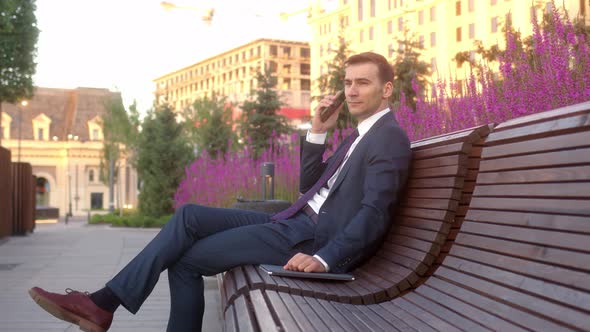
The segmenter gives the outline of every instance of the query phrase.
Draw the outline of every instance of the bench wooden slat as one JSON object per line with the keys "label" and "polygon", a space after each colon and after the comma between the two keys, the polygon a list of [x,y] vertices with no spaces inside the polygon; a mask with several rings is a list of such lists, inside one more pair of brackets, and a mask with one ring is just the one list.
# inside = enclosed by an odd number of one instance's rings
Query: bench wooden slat
{"label": "bench wooden slat", "polygon": [[576,148],[581,148],[590,146],[590,132],[586,131],[564,135],[552,136],[534,140],[519,141],[514,143],[491,146],[482,153],[482,158],[489,159],[512,156],[546,152],[546,151],[569,150]]}
{"label": "bench wooden slat", "polygon": [[299,306],[296,303],[293,299],[292,295],[285,293],[278,293],[279,298],[280,298],[288,309],[290,314],[292,315],[299,328],[300,331],[321,331],[319,324],[323,324],[317,315],[313,314],[314,313],[306,309],[305,311]]}
{"label": "bench wooden slat", "polygon": [[312,330],[323,331],[327,331],[338,325],[323,308],[316,306],[311,305],[307,300],[306,302],[306,297],[296,296],[292,296],[292,299],[301,310],[304,313],[305,317],[311,321],[313,328]]}
{"label": "bench wooden slat", "polygon": [[[280,293],[276,291],[267,291],[255,290],[250,293],[257,293],[260,297],[264,294],[268,301],[263,303],[259,306],[254,307],[257,312],[260,307],[260,315],[267,315],[270,317],[272,317],[271,311],[276,316],[281,325],[280,331],[301,331],[297,323],[291,314],[289,309],[285,305],[283,301],[279,295]],[[263,329],[261,329],[261,332],[266,331]]]}
{"label": "bench wooden slat", "polygon": [[430,242],[414,238],[409,237],[396,233],[392,233],[386,238],[387,242],[396,243],[396,244],[421,250],[421,251],[428,252],[432,250],[432,249],[437,250],[440,248],[438,244],[433,244]]}
{"label": "bench wooden slat", "polygon": [[341,313],[361,323],[365,331],[396,331],[395,327],[388,322],[383,319],[373,312],[369,311],[361,310],[364,306],[345,305],[338,305],[336,309],[339,309]]}
{"label": "bench wooden slat", "polygon": [[447,133],[426,138],[418,140],[412,142],[412,149],[420,150],[425,148],[448,144],[461,141],[462,142],[474,142],[479,136],[486,135],[490,132],[492,126],[486,125],[482,125],[478,126],[464,129],[450,133]]}
{"label": "bench wooden slat", "polygon": [[395,305],[410,313],[418,318],[435,329],[441,331],[461,331],[457,327],[452,325],[441,318],[433,315],[410,302],[403,297],[401,297],[392,301]]}
{"label": "bench wooden slat", "polygon": [[508,240],[517,241],[564,249],[568,249],[590,253],[590,236],[581,234],[534,229],[534,228],[510,226],[475,222],[467,222],[462,226],[461,231],[467,233]]}
{"label": "bench wooden slat", "polygon": [[480,263],[505,269],[512,272],[560,284],[574,288],[590,291],[590,279],[588,273],[565,268],[549,264],[541,263],[525,259],[505,256],[495,253],[457,245],[453,247],[452,252],[453,256],[469,260],[476,260]]}
{"label": "bench wooden slat", "polygon": [[235,313],[233,304],[227,308],[224,313],[224,327],[223,331],[226,332],[238,332],[237,325],[235,319]]}
{"label": "bench wooden slat", "polygon": [[[331,330],[334,331],[340,330],[344,331],[348,331],[350,327],[348,326],[346,321],[333,317],[338,312],[334,311],[330,312],[316,299],[312,297],[308,297],[304,298],[300,297],[296,297],[300,300],[296,300],[300,303],[299,301],[304,301],[309,307],[312,310],[320,317],[326,327],[325,331]],[[326,301],[321,301],[324,303]]]}
{"label": "bench wooden slat", "polygon": [[441,244],[444,242],[444,235],[437,232],[430,231],[426,230],[413,228],[402,226],[398,226],[396,229],[397,233],[411,237]]}
{"label": "bench wooden slat", "polygon": [[488,173],[480,173],[476,183],[480,184],[513,183],[529,183],[534,182],[538,183],[559,182],[590,181],[590,166],[578,166],[576,167],[567,167],[523,170],[519,171],[511,171]]}
{"label": "bench wooden slat", "polygon": [[[497,301],[481,293],[467,289],[453,280],[445,280],[437,276],[427,279],[426,285],[446,294],[456,298],[460,301],[477,308],[485,311],[506,321],[510,324],[514,324],[526,329],[536,331],[571,331],[571,330],[524,310],[509,305],[503,302]],[[514,331],[511,329],[500,329],[501,321],[497,324],[492,325],[500,331]],[[472,318],[480,320],[487,319],[488,315],[483,315]]]}
{"label": "bench wooden slat", "polygon": [[518,197],[508,198],[486,197],[473,197],[470,205],[470,209],[490,209],[491,206],[496,210],[504,210],[526,212],[543,212],[559,214],[564,214],[586,216],[590,216],[590,205],[588,200],[578,200],[570,199],[566,200],[535,198],[522,198]]}
{"label": "bench wooden slat", "polygon": [[443,145],[431,148],[427,148],[419,150],[412,150],[412,159],[416,161],[422,159],[438,157],[451,155],[458,154],[468,154],[471,148],[471,144],[466,144],[462,142],[451,144]]}
{"label": "bench wooden slat", "polygon": [[436,330],[415,316],[409,313],[401,308],[392,301],[387,301],[378,305],[391,314],[395,317],[401,320],[418,331],[431,332],[435,332]]}
{"label": "bench wooden slat", "polygon": [[418,208],[435,209],[442,210],[456,210],[458,204],[458,200],[452,200],[436,198],[407,198],[402,201],[401,204],[404,208],[413,208],[411,207]]}
{"label": "bench wooden slat", "polygon": [[551,183],[537,184],[500,184],[480,186],[475,190],[474,195],[479,196],[512,197],[550,197],[562,199],[567,198],[579,198],[581,199],[590,197],[590,182],[574,182],[566,184],[560,183],[555,183],[555,185],[551,185]]}
{"label": "bench wooden slat", "polygon": [[494,129],[497,130],[503,130],[514,127],[525,125],[541,121],[546,121],[561,118],[575,116],[579,114],[587,113],[590,108],[590,102],[585,102],[563,107],[556,109],[533,114],[523,117],[512,119],[497,125]]}
{"label": "bench wooden slat", "polygon": [[397,214],[400,216],[412,217],[439,220],[448,222],[452,222],[454,215],[453,211],[443,210],[427,209],[419,208],[415,208],[401,207]]}
{"label": "bench wooden slat", "polygon": [[535,123],[520,127],[516,127],[504,130],[498,130],[500,127],[489,135],[486,144],[490,145],[494,145],[502,143],[509,143],[516,140],[529,139],[538,139],[552,135],[565,134],[570,132],[579,130],[584,127],[590,126],[590,116],[586,113],[577,115]]}
{"label": "bench wooden slat", "polygon": [[428,189],[409,189],[407,193],[407,197],[416,198],[439,198],[444,199],[459,200],[461,194],[461,190],[453,188],[444,188],[440,189],[430,188]]}
{"label": "bench wooden slat", "polygon": [[363,309],[370,310],[389,322],[393,325],[395,329],[401,332],[412,332],[417,330],[410,326],[405,322],[398,317],[392,314],[380,305],[369,305],[367,306],[363,306]]}
{"label": "bench wooden slat", "polygon": [[[451,289],[445,287],[445,291],[449,291],[449,293],[444,293],[430,286],[429,279],[425,285],[416,289],[416,293],[434,302],[443,304],[457,313],[482,325],[485,327],[491,327],[491,329],[498,331],[509,331],[513,332],[522,331],[529,331],[510,323],[505,320],[462,301],[452,296],[454,295]],[[460,324],[462,328],[467,325]]]}
{"label": "bench wooden slat", "polygon": [[448,177],[435,177],[419,179],[417,178],[413,179],[407,183],[407,188],[462,188],[464,180],[462,177],[456,177],[450,176]]}
{"label": "bench wooden slat", "polygon": [[581,270],[587,270],[590,265],[590,258],[588,254],[565,250],[506,240],[495,239],[491,239],[487,237],[463,233],[460,233],[455,240],[455,245],[463,245],[504,254],[511,256],[538,261]]}
{"label": "bench wooden slat", "polygon": [[455,165],[451,166],[445,166],[432,169],[415,169],[411,170],[410,176],[412,180],[416,179],[435,178],[451,176],[463,176],[467,173],[467,169],[466,165]]}
{"label": "bench wooden slat", "polygon": [[464,154],[458,154],[456,155],[452,155],[434,158],[424,159],[413,161],[411,164],[411,169],[430,169],[445,166],[463,165],[467,162],[468,156]]}
{"label": "bench wooden slat", "polygon": [[499,224],[504,224],[516,226],[526,226],[536,228],[541,228],[559,231],[567,231],[590,234],[590,223],[587,217],[550,214],[546,214],[527,212],[494,211],[486,210],[470,210],[468,214],[468,219],[477,222],[487,222]]}
{"label": "bench wooden slat", "polygon": [[439,231],[445,233],[448,231],[448,227],[450,227],[450,224],[445,222],[427,219],[415,218],[409,217],[405,217],[400,220],[399,224],[408,227],[416,228],[434,231]]}
{"label": "bench wooden slat", "polygon": [[[235,318],[239,331],[257,331],[253,324],[255,321],[252,316],[252,312],[249,309],[244,296],[240,296],[233,301],[233,305],[235,310]],[[278,331],[275,329],[270,328],[264,331]],[[260,321],[259,319],[258,324],[264,325],[265,321]],[[264,307],[259,309],[262,311]]]}
{"label": "bench wooden slat", "polygon": [[[582,329],[589,327],[590,315],[587,309],[590,304],[581,292],[576,293],[561,286],[546,283],[509,272],[453,257],[449,255],[445,261],[445,265],[437,270],[437,274],[464,284],[466,286],[486,294],[500,301],[504,301],[527,310],[558,320],[565,325],[575,328]],[[461,273],[446,267],[452,267],[466,273]],[[576,306],[586,311],[573,309],[569,306]],[[548,302],[545,298],[553,300]],[[559,313],[558,317],[555,313]]]}
{"label": "bench wooden slat", "polygon": [[586,148],[582,149],[578,149],[552,152],[521,156],[494,159],[486,160],[482,160],[480,164],[480,172],[502,171],[524,169],[535,169],[542,168],[580,165],[582,164],[590,164],[590,148]]}
{"label": "bench wooden slat", "polygon": [[452,325],[460,328],[466,331],[492,331],[484,327],[471,320],[467,319],[431,300],[422,296],[422,295],[416,292],[410,292],[406,296],[402,297],[414,305],[431,314],[440,318],[444,318],[445,321]]}

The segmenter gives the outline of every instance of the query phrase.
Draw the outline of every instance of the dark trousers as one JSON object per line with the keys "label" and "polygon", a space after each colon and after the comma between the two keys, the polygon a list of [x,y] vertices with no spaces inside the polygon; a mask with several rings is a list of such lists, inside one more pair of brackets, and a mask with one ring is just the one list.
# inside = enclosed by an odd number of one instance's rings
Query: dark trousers
{"label": "dark trousers", "polygon": [[214,275],[240,265],[265,263],[283,265],[297,252],[311,254],[315,225],[304,213],[300,213],[290,220],[282,221],[272,221],[267,213],[228,209],[213,208],[195,205],[185,205],[177,210],[171,219],[145,248],[106,285],[115,293],[127,310],[135,314],[155,286],[162,271],[168,269],[171,298],[171,310],[168,323],[168,331],[200,331],[204,309],[204,284],[202,276]]}

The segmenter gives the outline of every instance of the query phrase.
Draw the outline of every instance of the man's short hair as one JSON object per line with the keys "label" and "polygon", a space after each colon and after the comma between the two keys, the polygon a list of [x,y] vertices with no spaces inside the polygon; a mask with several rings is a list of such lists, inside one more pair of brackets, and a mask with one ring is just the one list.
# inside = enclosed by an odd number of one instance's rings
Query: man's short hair
{"label": "man's short hair", "polygon": [[378,68],[379,77],[381,81],[384,85],[387,82],[393,82],[394,78],[394,74],[393,69],[391,65],[384,56],[373,52],[365,52],[350,56],[345,62],[346,66],[350,65],[367,63],[371,63],[375,64]]}

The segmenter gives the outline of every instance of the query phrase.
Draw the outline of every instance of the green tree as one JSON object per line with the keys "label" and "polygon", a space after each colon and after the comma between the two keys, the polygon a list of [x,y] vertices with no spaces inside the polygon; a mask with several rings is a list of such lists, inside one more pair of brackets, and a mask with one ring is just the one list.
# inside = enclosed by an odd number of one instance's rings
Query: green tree
{"label": "green tree", "polygon": [[149,113],[144,120],[138,142],[137,171],[143,185],[139,197],[139,210],[141,214],[157,217],[172,213],[173,209],[174,194],[184,174],[184,168],[192,158],[192,150],[183,134],[183,125],[178,123],[172,109],[167,105],[160,105],[156,110]]}
{"label": "green tree", "polygon": [[250,140],[255,158],[263,151],[270,147],[270,141],[274,134],[278,135],[289,132],[289,128],[284,117],[276,113],[282,104],[276,91],[277,79],[268,68],[265,68],[264,74],[259,72],[257,76],[258,87],[255,100],[251,101],[245,101],[242,106],[243,114],[240,126],[242,137],[246,140]]}
{"label": "green tree", "polygon": [[211,157],[215,158],[219,155],[224,155],[230,147],[228,143],[237,141],[237,136],[232,129],[232,105],[227,102],[225,97],[219,97],[214,94],[211,98],[205,97],[194,101],[193,107],[184,110],[184,114],[186,128],[189,133],[192,142],[196,143],[198,150],[205,150]]}
{"label": "green tree", "polygon": [[419,93],[424,93],[427,86],[429,78],[431,74],[430,69],[430,65],[426,62],[420,59],[421,53],[424,49],[423,44],[409,36],[408,30],[405,30],[402,39],[398,40],[398,48],[395,52],[397,54],[393,61],[394,76],[393,91],[391,98],[394,107],[398,106],[401,100],[402,92],[405,97],[406,102],[415,112],[416,108],[416,103],[419,97],[416,92],[416,87]]}
{"label": "green tree", "polygon": [[103,144],[103,150],[100,163],[100,180],[107,185],[109,184],[109,167],[112,159],[114,166],[113,182],[117,181],[119,165],[121,159],[121,155],[125,155],[131,161],[133,161],[137,143],[138,136],[139,116],[135,102],[130,107],[130,112],[125,111],[120,94],[118,96],[109,100],[105,101],[105,112],[103,115],[102,122],[104,139]]}
{"label": "green tree", "polygon": [[2,0],[0,3],[0,125],[1,127],[2,111],[1,106],[3,102],[14,103],[20,99],[27,99],[32,97],[34,88],[32,78],[36,70],[36,64],[34,60],[36,53],[36,48],[39,32],[36,21],[35,11],[36,7],[35,0]]}
{"label": "green tree", "polygon": [[[348,45],[342,33],[339,35],[339,46],[337,50],[328,50],[335,53],[331,62],[327,64],[328,71],[322,75],[317,80],[318,88],[322,96],[315,96],[316,100],[322,98],[324,94],[334,94],[338,91],[344,89],[345,67],[345,62],[349,56],[350,52]],[[351,115],[345,102],[343,107],[339,114],[337,122],[337,128],[341,129],[346,128],[355,127],[357,122]]]}

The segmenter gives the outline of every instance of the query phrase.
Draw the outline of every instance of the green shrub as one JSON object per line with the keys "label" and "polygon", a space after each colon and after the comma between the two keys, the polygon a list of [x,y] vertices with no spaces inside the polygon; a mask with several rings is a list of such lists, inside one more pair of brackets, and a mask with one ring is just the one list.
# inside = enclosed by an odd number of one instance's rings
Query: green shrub
{"label": "green shrub", "polygon": [[149,216],[141,215],[135,211],[132,213],[125,213],[120,217],[118,213],[114,214],[94,215],[91,217],[90,224],[102,224],[106,223],[118,227],[152,228],[160,228],[164,226],[173,215],[166,215],[158,218],[158,217]]}

